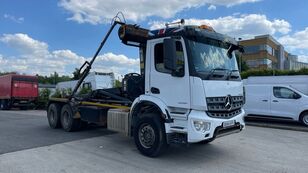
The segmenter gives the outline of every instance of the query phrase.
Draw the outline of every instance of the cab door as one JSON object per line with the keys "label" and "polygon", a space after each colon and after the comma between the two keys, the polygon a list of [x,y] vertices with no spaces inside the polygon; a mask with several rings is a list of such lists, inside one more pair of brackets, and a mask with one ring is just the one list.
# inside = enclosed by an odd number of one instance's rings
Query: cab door
{"label": "cab door", "polygon": [[296,92],[290,88],[282,86],[274,86],[270,89],[272,90],[271,103],[271,112],[273,116],[288,118],[297,119],[298,115],[300,111],[301,99],[301,95]]}
{"label": "cab door", "polygon": [[149,94],[154,97],[156,97],[163,101],[168,107],[183,108],[190,109],[190,95],[189,78],[187,58],[186,50],[184,44],[184,40],[182,39],[176,40],[176,51],[177,65],[179,68],[183,68],[184,72],[184,77],[179,77],[171,76],[172,72],[164,67],[164,52],[163,39],[155,39],[157,40],[152,40],[147,43],[150,45],[150,57],[149,90]]}

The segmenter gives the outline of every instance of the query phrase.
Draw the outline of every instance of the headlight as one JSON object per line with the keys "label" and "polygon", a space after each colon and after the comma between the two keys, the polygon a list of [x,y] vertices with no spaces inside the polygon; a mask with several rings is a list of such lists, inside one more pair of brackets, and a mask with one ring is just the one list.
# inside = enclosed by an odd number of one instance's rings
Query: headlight
{"label": "headlight", "polygon": [[196,131],[204,133],[206,131],[210,130],[210,122],[198,121],[193,121],[194,127],[196,130]]}

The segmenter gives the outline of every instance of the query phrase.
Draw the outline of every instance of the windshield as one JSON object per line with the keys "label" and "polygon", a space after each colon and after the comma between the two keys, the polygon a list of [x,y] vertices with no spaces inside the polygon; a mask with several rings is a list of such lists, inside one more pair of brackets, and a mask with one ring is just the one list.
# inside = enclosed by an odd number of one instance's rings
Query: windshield
{"label": "windshield", "polygon": [[225,44],[214,41],[207,43],[203,43],[190,40],[188,40],[188,45],[191,52],[191,57],[189,58],[192,62],[193,67],[195,72],[200,76],[207,76],[204,78],[210,78],[208,77],[214,74],[212,73],[218,73],[223,74],[222,77],[226,77],[225,73],[226,74],[232,75],[233,71],[238,73],[238,69],[235,56],[234,51],[232,52],[230,58],[228,55],[228,46]]}

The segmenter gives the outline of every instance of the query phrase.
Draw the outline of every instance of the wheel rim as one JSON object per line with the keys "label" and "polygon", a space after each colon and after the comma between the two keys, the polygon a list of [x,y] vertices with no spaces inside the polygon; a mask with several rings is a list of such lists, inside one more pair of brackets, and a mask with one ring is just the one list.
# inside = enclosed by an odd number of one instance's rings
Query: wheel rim
{"label": "wheel rim", "polygon": [[139,129],[138,133],[140,144],[145,148],[151,148],[153,145],[155,141],[155,134],[154,130],[152,126],[148,124],[142,124],[140,128]]}
{"label": "wheel rim", "polygon": [[305,115],[303,118],[303,123],[307,125],[308,125],[308,115]]}
{"label": "wheel rim", "polygon": [[68,126],[69,120],[69,116],[68,112],[65,111],[63,114],[63,124],[64,126]]}

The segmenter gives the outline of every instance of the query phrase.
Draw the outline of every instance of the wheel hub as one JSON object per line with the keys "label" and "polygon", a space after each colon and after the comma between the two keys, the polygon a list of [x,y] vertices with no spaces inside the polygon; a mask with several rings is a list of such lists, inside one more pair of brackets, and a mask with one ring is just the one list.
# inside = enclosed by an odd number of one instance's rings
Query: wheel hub
{"label": "wheel hub", "polygon": [[153,145],[155,141],[155,134],[154,130],[152,126],[148,124],[143,124],[139,130],[138,134],[139,136],[139,140],[141,144],[144,148],[151,148]]}

